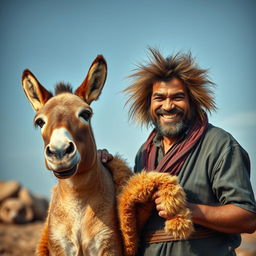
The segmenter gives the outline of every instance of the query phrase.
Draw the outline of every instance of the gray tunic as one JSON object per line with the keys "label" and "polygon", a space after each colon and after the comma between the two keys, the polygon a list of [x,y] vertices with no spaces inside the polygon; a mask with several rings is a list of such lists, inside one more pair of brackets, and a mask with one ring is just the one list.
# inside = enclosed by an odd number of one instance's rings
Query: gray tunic
{"label": "gray tunic", "polygon": [[[206,133],[193,150],[185,162],[178,176],[181,184],[186,194],[188,202],[214,206],[218,206],[228,204],[233,204],[250,211],[256,213],[256,205],[250,181],[250,161],[247,153],[230,134],[221,129],[209,124]],[[142,236],[138,255],[151,255],[196,256],[217,256],[235,255],[234,249],[240,245],[241,241],[240,235],[236,234],[231,234],[219,233],[219,235],[214,237],[194,240],[176,241],[165,242],[148,244],[143,241],[143,234]],[[156,210],[145,225],[144,232],[155,230],[162,230],[164,226],[164,219],[158,216]],[[142,168],[142,158],[143,144],[136,156],[134,171],[139,172]],[[163,154],[160,140],[155,139],[154,142],[158,148],[158,162],[162,159]]]}

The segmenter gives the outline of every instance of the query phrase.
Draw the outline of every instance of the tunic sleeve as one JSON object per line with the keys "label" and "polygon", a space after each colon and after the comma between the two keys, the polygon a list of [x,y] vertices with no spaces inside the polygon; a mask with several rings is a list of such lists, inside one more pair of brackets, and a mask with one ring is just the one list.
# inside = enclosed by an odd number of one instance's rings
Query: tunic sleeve
{"label": "tunic sleeve", "polygon": [[226,148],[219,157],[215,165],[214,171],[213,182],[213,190],[221,205],[229,204],[233,204],[238,206],[246,210],[256,213],[256,205],[254,195],[251,184],[250,179],[250,162],[249,157],[246,151],[238,144],[233,144]]}

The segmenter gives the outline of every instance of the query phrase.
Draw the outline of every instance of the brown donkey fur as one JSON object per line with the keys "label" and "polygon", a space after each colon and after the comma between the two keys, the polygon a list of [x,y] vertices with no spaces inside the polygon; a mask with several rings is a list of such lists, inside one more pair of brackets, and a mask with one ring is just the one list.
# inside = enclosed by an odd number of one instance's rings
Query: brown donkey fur
{"label": "brown donkey fur", "polygon": [[[24,70],[22,81],[23,88],[28,99],[37,112],[34,119],[35,125],[40,126],[44,144],[44,151],[46,167],[58,178],[58,184],[53,190],[47,218],[37,250],[37,255],[94,255],[122,255],[122,244],[118,224],[116,205],[116,195],[113,180],[110,174],[98,158],[95,142],[90,123],[92,112],[90,105],[91,102],[98,99],[106,79],[107,66],[103,56],[98,56],[92,64],[84,81],[73,95],[67,86],[59,85],[57,91],[57,95],[53,97],[38,81],[34,75],[28,70]],[[129,173],[131,172],[122,160],[116,158],[117,164]]]}

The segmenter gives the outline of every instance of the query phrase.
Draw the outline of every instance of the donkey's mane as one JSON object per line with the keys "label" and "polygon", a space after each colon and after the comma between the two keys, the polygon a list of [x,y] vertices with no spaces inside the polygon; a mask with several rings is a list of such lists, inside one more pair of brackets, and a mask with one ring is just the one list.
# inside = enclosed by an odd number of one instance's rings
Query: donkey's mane
{"label": "donkey's mane", "polygon": [[59,95],[58,94],[69,92],[67,93],[72,93],[72,88],[70,84],[69,83],[65,83],[61,82],[57,84],[56,83],[55,90],[55,95]]}

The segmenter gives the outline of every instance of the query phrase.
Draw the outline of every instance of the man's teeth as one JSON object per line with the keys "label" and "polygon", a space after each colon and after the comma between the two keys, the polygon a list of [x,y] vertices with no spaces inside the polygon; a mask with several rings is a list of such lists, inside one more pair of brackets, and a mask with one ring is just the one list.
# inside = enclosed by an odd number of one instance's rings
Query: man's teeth
{"label": "man's teeth", "polygon": [[177,115],[178,114],[174,114],[172,115],[163,115],[162,114],[163,118],[168,119],[172,119],[176,117]]}

